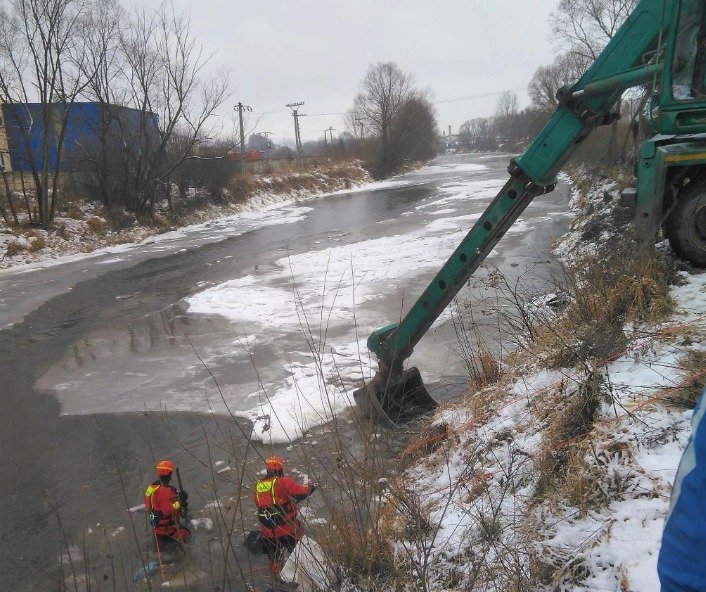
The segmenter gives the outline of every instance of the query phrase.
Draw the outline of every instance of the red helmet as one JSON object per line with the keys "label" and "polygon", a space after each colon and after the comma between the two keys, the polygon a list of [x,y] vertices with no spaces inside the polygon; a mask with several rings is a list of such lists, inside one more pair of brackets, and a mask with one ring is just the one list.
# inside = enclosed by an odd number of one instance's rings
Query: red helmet
{"label": "red helmet", "polygon": [[156,465],[156,471],[158,475],[163,476],[168,475],[172,473],[175,467],[174,463],[168,460],[161,460]]}
{"label": "red helmet", "polygon": [[272,455],[266,459],[265,463],[267,470],[275,471],[282,470],[283,466],[283,460],[280,456]]}

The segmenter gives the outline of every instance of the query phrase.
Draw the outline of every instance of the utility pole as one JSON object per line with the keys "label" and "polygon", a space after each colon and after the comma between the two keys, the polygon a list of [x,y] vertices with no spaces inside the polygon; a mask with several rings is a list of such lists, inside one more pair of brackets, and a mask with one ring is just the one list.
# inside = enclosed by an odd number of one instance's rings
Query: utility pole
{"label": "utility pole", "polygon": [[298,150],[301,155],[301,153],[303,148],[302,144],[301,135],[301,130],[299,120],[300,117],[305,117],[306,115],[307,114],[302,114],[296,113],[295,116],[296,129],[298,146]]}
{"label": "utility pole", "polygon": [[295,134],[295,140],[297,152],[301,155],[302,147],[301,138],[300,134],[299,117],[305,116],[305,114],[299,114],[298,110],[305,102],[299,102],[295,103],[290,103],[285,105],[292,110],[294,120]]}
{"label": "utility pole", "polygon": [[236,107],[239,113],[240,142],[240,148],[241,158],[245,151],[244,123],[243,120],[243,110],[250,112],[252,111],[252,107],[244,105],[240,101]]}
{"label": "utility pole", "polygon": [[324,130],[325,134],[325,140],[326,138],[326,132],[330,132],[331,144],[331,151],[332,157],[334,154],[334,147],[333,136],[332,132],[336,129],[331,126],[326,130]]}

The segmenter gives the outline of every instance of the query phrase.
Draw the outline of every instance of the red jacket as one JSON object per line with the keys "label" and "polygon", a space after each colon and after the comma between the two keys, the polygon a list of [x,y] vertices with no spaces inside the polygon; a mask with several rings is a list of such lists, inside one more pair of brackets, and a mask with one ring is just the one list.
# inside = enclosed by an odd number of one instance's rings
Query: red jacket
{"label": "red jacket", "polygon": [[179,523],[179,519],[181,514],[181,506],[177,491],[173,486],[161,484],[158,480],[147,487],[145,491],[145,506],[149,514],[155,514],[155,520],[152,521],[155,534],[159,536],[168,536],[182,538],[181,533],[182,528]]}
{"label": "red jacket", "polygon": [[297,510],[296,503],[307,497],[311,492],[311,487],[307,485],[301,485],[289,476],[269,476],[258,481],[255,486],[254,493],[255,502],[261,516],[263,511],[271,511],[278,515],[279,524],[269,527],[261,523],[261,533],[268,538],[278,538],[286,536],[292,536],[298,539],[302,534],[302,527],[300,522],[297,518]]}

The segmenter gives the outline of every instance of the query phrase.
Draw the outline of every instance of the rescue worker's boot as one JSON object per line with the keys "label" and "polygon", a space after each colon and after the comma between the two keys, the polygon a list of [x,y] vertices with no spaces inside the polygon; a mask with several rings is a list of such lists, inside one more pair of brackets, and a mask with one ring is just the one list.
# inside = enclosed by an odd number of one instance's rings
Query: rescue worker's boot
{"label": "rescue worker's boot", "polygon": [[179,560],[184,553],[184,543],[181,541],[170,536],[158,536],[157,541],[162,562],[166,564],[174,563]]}

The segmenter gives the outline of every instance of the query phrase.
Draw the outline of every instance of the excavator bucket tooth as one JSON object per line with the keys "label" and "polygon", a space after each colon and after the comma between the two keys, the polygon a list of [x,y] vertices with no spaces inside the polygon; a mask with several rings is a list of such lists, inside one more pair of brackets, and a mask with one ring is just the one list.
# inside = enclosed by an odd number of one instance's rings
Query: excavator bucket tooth
{"label": "excavator bucket tooth", "polygon": [[413,367],[403,372],[398,380],[374,380],[354,392],[354,399],[363,412],[365,417],[384,427],[396,427],[433,410],[437,407],[437,403],[429,394],[425,387],[418,369]]}

